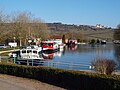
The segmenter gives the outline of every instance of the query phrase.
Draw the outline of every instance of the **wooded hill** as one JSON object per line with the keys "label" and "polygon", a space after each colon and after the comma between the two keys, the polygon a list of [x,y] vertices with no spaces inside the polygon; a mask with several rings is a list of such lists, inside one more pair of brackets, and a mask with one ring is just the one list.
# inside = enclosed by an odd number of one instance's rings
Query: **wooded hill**
{"label": "wooded hill", "polygon": [[75,30],[96,30],[94,31],[101,30],[111,30],[112,28],[111,27],[107,27],[99,28],[95,26],[85,25],[81,25],[69,24],[55,23],[46,23],[50,30],[61,31]]}
{"label": "wooded hill", "polygon": [[114,29],[113,29],[110,27],[106,28],[108,27],[101,28],[95,27],[97,26],[83,25],[77,25],[71,24],[73,25],[69,24],[55,23],[46,23],[46,24],[51,32],[54,33],[58,33],[62,32],[67,33],[79,33],[83,36],[84,36],[85,39],[106,39],[111,41],[112,39],[113,41],[113,35]]}

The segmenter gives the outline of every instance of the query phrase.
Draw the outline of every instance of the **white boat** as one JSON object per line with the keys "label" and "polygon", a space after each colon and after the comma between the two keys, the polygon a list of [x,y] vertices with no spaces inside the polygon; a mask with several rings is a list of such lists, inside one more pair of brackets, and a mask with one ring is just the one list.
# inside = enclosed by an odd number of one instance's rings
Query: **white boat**
{"label": "white boat", "polygon": [[106,44],[106,40],[101,40],[101,44]]}
{"label": "white boat", "polygon": [[54,39],[53,41],[58,44],[59,48],[59,49],[63,49],[65,45],[65,44],[62,43],[62,39]]}
{"label": "white boat", "polygon": [[120,40],[114,40],[113,43],[116,44],[120,44]]}
{"label": "white boat", "polygon": [[20,55],[21,59],[43,59],[42,54],[42,47],[37,47],[36,45],[33,49],[30,45],[29,47],[21,49],[20,51]]}

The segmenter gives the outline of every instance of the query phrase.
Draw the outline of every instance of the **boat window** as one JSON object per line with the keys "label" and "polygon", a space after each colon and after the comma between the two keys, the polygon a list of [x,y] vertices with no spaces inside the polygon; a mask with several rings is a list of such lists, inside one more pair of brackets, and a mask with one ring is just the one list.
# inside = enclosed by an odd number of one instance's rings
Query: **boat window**
{"label": "boat window", "polygon": [[5,44],[0,44],[0,46],[5,46]]}
{"label": "boat window", "polygon": [[27,53],[32,53],[32,50],[27,50]]}
{"label": "boat window", "polygon": [[53,43],[48,43],[48,46],[53,46]]}
{"label": "boat window", "polygon": [[22,50],[22,53],[26,53],[26,50]]}
{"label": "boat window", "polygon": [[53,46],[53,43],[42,43],[42,46]]}
{"label": "boat window", "polygon": [[38,52],[38,54],[42,54],[42,52]]}
{"label": "boat window", "polygon": [[32,52],[37,54],[37,51],[34,51]]}

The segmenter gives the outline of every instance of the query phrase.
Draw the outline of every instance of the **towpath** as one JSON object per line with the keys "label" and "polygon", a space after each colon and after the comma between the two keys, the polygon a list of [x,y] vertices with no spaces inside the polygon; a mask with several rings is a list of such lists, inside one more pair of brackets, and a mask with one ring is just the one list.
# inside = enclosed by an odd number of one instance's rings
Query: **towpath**
{"label": "towpath", "polygon": [[0,51],[0,54],[10,52],[19,51],[21,49],[12,49],[14,50],[10,50]]}
{"label": "towpath", "polygon": [[23,78],[19,77],[13,76],[2,74],[0,74],[0,90],[65,90],[65,89],[55,86],[41,82],[36,80]]}

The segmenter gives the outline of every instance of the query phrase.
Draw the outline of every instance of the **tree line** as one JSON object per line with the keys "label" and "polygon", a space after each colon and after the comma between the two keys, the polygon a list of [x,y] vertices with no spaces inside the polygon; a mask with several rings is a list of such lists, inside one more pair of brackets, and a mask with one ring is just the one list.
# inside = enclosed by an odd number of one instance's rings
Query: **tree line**
{"label": "tree line", "polygon": [[17,12],[10,15],[4,14],[1,10],[0,13],[0,43],[5,43],[7,44],[9,42],[16,41],[20,46],[22,45],[26,45],[28,42],[27,41],[32,38],[32,39],[35,38],[49,38],[50,36],[50,31],[49,31],[47,26],[41,19],[33,17],[33,15],[29,12]]}
{"label": "tree line", "polygon": [[82,40],[85,39],[83,34],[79,33],[81,32],[79,31],[70,30],[66,32],[61,31],[63,32],[51,31],[50,29],[44,21],[39,18],[37,18],[33,17],[32,13],[30,12],[25,11],[23,12],[15,12],[10,15],[3,13],[5,12],[0,11],[0,33],[1,31],[0,36],[0,44],[3,43],[8,44],[10,42],[15,42],[13,41],[17,42],[19,46],[25,45],[27,44],[29,39],[39,38],[43,40],[44,39],[50,39],[52,37],[56,35],[57,36],[61,36],[61,37],[65,35],[67,37],[65,38],[70,38]]}

